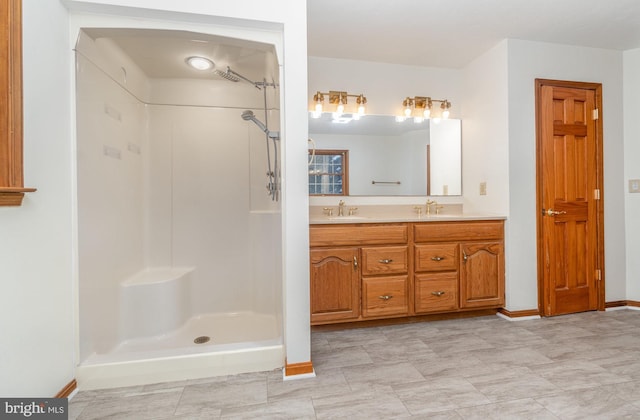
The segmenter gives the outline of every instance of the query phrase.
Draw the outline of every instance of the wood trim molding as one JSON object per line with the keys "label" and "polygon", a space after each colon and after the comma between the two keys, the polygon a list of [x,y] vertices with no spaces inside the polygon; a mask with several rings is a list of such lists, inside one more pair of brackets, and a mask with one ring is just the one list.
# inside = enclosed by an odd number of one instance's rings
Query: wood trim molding
{"label": "wood trim molding", "polygon": [[605,303],[606,308],[625,307],[625,306],[636,307],[640,307],[640,301],[628,300],[619,300],[621,301],[617,301],[607,302]]}
{"label": "wood trim molding", "polygon": [[76,390],[77,386],[77,381],[74,379],[70,382],[55,395],[54,398],[67,398],[70,394]]}
{"label": "wood trim molding", "polygon": [[23,101],[22,78],[22,0],[8,0],[0,2],[0,166],[0,206],[20,206],[26,192],[34,192],[35,188],[24,188],[23,171]]}
{"label": "wood trim molding", "polygon": [[501,308],[497,310],[501,314],[506,316],[510,318],[516,318],[534,316],[540,316],[540,313],[538,309],[523,310],[517,311],[510,311],[503,308]]}
{"label": "wood trim molding", "polygon": [[298,363],[294,363],[290,364],[285,361],[285,376],[292,376],[296,375],[309,374],[314,372],[313,366],[311,361]]}

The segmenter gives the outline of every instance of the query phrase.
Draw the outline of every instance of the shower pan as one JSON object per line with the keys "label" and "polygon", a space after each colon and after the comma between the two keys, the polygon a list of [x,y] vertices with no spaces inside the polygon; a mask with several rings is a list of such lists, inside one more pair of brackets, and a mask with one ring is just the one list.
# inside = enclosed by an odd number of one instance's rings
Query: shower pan
{"label": "shower pan", "polygon": [[[279,200],[280,133],[269,126],[279,124],[279,85],[279,67],[274,46],[208,34],[168,30],[88,28],[81,31],[76,47],[76,69],[79,271],[79,365],[76,376],[83,390],[272,369],[284,366],[283,334],[281,210]],[[193,54],[194,45],[203,49],[198,54],[218,54],[211,62],[230,61],[225,70],[198,71],[185,66],[185,56]],[[176,55],[184,68],[166,69],[165,75],[157,63],[167,57],[135,56],[140,51]],[[268,177],[267,195],[264,190],[264,173]],[[253,138],[264,133],[265,143]],[[232,62],[235,57],[242,63],[242,69]],[[260,74],[261,83],[249,79]],[[255,112],[264,112],[264,118],[257,118]],[[238,119],[238,108],[245,110]]]}

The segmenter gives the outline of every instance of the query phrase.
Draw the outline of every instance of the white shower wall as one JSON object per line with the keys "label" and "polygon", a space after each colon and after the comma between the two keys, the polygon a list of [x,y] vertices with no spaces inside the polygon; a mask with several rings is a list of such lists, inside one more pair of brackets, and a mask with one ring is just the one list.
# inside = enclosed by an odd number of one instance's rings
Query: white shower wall
{"label": "white shower wall", "polygon": [[[78,55],[77,90],[80,293],[80,362],[92,355],[109,352],[124,338],[119,320],[121,282],[148,267],[195,267],[191,280],[191,315],[250,311],[282,317],[282,249],[280,203],[271,201],[266,191],[266,154],[264,134],[252,123],[240,118],[243,109],[252,109],[260,120],[264,120],[262,92],[247,84],[216,80],[146,80],[140,70],[110,43],[99,44],[82,37]],[[268,94],[270,129],[277,130],[279,125],[278,90],[270,88]],[[277,62],[269,69],[264,77],[278,76]],[[129,84],[119,77],[121,68],[126,68]],[[147,105],[161,100],[171,105]]]}
{"label": "white shower wall", "polygon": [[[266,151],[264,147],[264,135],[252,124],[241,120],[239,109],[172,106],[149,106],[149,163],[147,180],[149,196],[147,235],[149,239],[147,246],[149,264],[153,266],[194,266],[193,307],[195,313],[238,311],[263,311],[273,307],[279,290],[273,288],[260,294],[260,304],[256,305],[255,287],[276,283],[280,265],[280,215],[276,204],[272,204],[266,193]],[[255,189],[251,184],[252,173],[261,182]],[[271,261],[277,261],[276,267],[266,270],[261,267],[265,264],[273,265]],[[254,267],[260,267],[259,278],[254,280]],[[256,162],[255,167],[248,164],[251,156]],[[261,191],[252,201],[251,192]]]}

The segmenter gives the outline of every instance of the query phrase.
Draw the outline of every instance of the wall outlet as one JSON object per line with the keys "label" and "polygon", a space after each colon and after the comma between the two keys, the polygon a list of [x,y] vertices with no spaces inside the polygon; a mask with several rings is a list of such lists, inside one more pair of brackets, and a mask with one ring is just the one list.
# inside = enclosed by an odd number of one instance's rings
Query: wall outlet
{"label": "wall outlet", "polygon": [[640,193],[640,179],[630,179],[629,182],[629,193]]}
{"label": "wall outlet", "polygon": [[486,184],[486,182],[481,182],[480,185],[479,190],[479,194],[482,195],[487,195]]}

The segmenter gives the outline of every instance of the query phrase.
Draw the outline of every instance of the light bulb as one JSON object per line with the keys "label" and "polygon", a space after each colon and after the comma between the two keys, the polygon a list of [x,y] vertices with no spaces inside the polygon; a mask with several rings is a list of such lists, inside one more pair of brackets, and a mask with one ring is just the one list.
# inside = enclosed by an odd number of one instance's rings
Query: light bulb
{"label": "light bulb", "polygon": [[429,119],[431,114],[431,109],[429,108],[425,108],[424,113],[424,117],[425,119]]}
{"label": "light bulb", "polygon": [[186,63],[193,68],[201,71],[208,70],[214,67],[214,63],[207,58],[198,56],[191,56],[186,59]]}
{"label": "light bulb", "polygon": [[411,108],[412,107],[407,106],[404,110],[404,115],[407,117],[411,116],[412,111]]}
{"label": "light bulb", "polygon": [[364,104],[360,104],[358,107],[358,114],[359,116],[363,116],[365,113],[365,108]]}
{"label": "light bulb", "polygon": [[323,106],[321,102],[317,102],[315,106],[315,112],[318,113],[322,113],[323,107]]}
{"label": "light bulb", "polygon": [[339,103],[336,109],[336,113],[340,114],[344,113],[344,104],[340,103],[340,105]]}
{"label": "light bulb", "polygon": [[450,114],[449,110],[447,109],[445,109],[442,113],[442,118],[444,119],[448,119]]}

